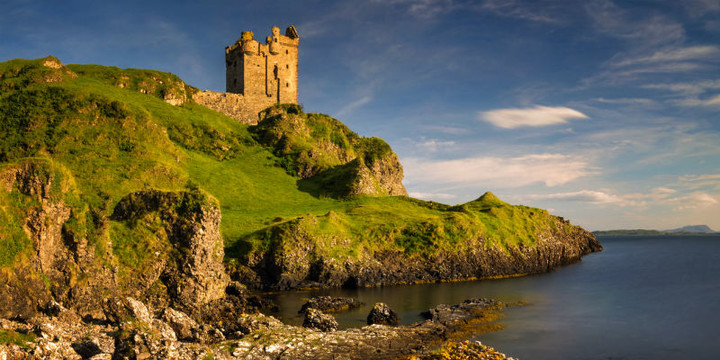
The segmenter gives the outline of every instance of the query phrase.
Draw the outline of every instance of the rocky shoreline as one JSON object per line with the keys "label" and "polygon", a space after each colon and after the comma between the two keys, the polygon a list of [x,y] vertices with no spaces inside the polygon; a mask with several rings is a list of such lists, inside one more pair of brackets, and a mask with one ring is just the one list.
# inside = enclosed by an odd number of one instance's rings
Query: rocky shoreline
{"label": "rocky shoreline", "polygon": [[41,314],[24,321],[0,319],[1,332],[22,334],[35,338],[23,344],[0,344],[1,359],[207,359],[296,359],[300,360],[349,359],[434,359],[455,358],[490,359],[507,359],[504,355],[482,344],[462,341],[468,334],[496,330],[500,325],[490,323],[502,316],[499,312],[508,305],[491,299],[471,299],[453,306],[440,305],[426,312],[427,320],[406,326],[395,326],[375,324],[356,329],[322,331],[317,329],[287,325],[272,317],[257,313],[237,315],[232,322],[213,326],[198,323],[182,312],[167,307],[158,314],[138,300],[127,298],[107,317],[117,320],[100,322],[82,318],[73,311],[53,302],[46,306]]}

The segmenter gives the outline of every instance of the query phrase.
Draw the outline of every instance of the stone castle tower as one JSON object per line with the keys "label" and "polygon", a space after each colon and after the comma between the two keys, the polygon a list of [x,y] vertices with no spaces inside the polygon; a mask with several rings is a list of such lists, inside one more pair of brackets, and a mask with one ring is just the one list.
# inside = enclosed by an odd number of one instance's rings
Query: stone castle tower
{"label": "stone castle tower", "polygon": [[248,31],[242,32],[241,38],[231,45],[225,48],[226,72],[226,92],[222,93],[209,90],[200,91],[192,95],[193,101],[249,125],[257,124],[260,117],[259,113],[271,106],[281,103],[298,103],[298,52],[299,38],[296,28],[291,25],[285,30],[285,35],[281,35],[279,27],[272,27],[272,36],[267,37],[264,44],[255,40],[252,32]]}
{"label": "stone castle tower", "polygon": [[226,47],[226,91],[230,93],[242,94],[245,99],[247,106],[260,110],[278,103],[298,103],[298,53],[299,37],[295,27],[291,25],[285,30],[285,35],[281,35],[279,27],[272,27],[272,36],[267,37],[264,44],[257,41],[251,31],[243,31],[241,37],[233,45]]}

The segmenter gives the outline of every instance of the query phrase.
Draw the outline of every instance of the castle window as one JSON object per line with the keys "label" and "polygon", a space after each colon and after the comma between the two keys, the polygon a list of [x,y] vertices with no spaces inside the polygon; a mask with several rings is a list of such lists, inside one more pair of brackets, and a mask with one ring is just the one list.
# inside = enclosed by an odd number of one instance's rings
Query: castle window
{"label": "castle window", "polygon": [[288,50],[286,50],[286,54],[289,54]]}
{"label": "castle window", "polygon": [[286,64],[286,69],[289,69],[289,65]]}
{"label": "castle window", "polygon": [[286,83],[286,87],[289,87],[289,83]]}

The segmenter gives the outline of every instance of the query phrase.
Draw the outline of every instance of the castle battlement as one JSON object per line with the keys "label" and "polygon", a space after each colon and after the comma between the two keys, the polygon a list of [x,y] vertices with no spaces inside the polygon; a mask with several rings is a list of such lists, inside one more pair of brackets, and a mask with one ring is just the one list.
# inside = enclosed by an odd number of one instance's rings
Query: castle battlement
{"label": "castle battlement", "polygon": [[265,43],[261,43],[255,39],[252,31],[244,31],[236,42],[225,48],[226,72],[226,94],[207,90],[193,94],[193,101],[199,104],[220,112],[247,124],[257,124],[260,112],[273,105],[283,103],[298,103],[298,54],[299,38],[296,28],[290,25],[282,36],[278,27],[271,27],[271,36],[265,37]]}
{"label": "castle battlement", "polygon": [[270,106],[276,103],[298,103],[298,54],[299,38],[296,28],[291,25],[285,30],[285,35],[281,35],[279,27],[271,27],[271,36],[266,37],[265,43],[257,42],[252,31],[244,31],[236,42],[225,49],[226,55],[226,91],[243,95],[249,101],[257,101]]}

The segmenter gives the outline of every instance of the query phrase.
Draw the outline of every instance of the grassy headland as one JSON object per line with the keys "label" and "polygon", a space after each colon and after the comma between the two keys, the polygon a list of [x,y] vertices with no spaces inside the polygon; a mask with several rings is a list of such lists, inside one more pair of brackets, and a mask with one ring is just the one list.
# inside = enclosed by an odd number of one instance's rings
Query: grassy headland
{"label": "grassy headland", "polygon": [[[65,229],[75,237],[85,237],[101,259],[125,267],[136,267],[149,250],[161,250],[152,228],[158,224],[125,222],[109,219],[115,207],[128,194],[149,189],[198,192],[218,205],[222,212],[222,233],[228,264],[246,264],[252,256],[285,245],[287,232],[312,238],[312,256],[339,259],[355,258],[385,250],[399,251],[409,255],[427,255],[442,251],[451,252],[478,245],[467,239],[482,239],[484,247],[504,250],[518,246],[529,248],[558,230],[571,231],[576,228],[541,209],[509,205],[489,193],[465,204],[452,206],[400,196],[391,196],[376,177],[368,180],[376,196],[363,196],[353,192],[361,173],[394,154],[382,139],[361,137],[328,115],[305,113],[298,105],[284,105],[268,110],[258,126],[246,126],[226,116],[191,102],[194,89],[172,74],[149,70],[121,69],[96,65],[63,65],[50,57],[36,60],[13,60],[0,64],[0,174],[28,166],[53,178],[52,195],[72,209]],[[23,228],[24,218],[38,199],[0,188],[0,245],[4,250],[0,256],[0,267],[10,267],[28,256],[33,247]],[[114,256],[105,256],[111,248]]]}

